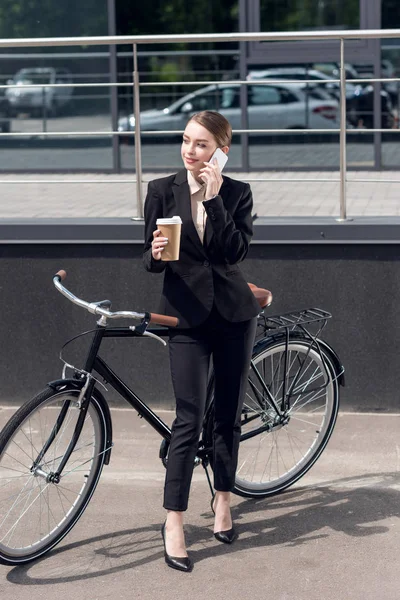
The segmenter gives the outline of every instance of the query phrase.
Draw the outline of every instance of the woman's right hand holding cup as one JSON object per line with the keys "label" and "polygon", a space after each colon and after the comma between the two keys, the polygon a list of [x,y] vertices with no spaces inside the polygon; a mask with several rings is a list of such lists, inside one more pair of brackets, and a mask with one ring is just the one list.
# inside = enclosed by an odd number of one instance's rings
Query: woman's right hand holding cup
{"label": "woman's right hand holding cup", "polygon": [[161,256],[162,252],[167,244],[168,244],[168,238],[162,237],[161,233],[162,232],[158,229],[153,232],[152,251],[152,255],[155,260],[161,260]]}

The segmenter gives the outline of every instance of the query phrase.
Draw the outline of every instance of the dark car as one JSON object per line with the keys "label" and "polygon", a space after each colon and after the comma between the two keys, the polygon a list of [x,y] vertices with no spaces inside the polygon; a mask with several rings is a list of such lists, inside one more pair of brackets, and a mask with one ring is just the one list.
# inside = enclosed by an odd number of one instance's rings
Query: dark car
{"label": "dark car", "polygon": [[3,93],[0,97],[0,132],[5,133],[9,133],[11,129],[11,116],[9,103]]}
{"label": "dark car", "polygon": [[[352,99],[347,101],[347,114],[349,122],[356,127],[364,127],[368,129],[374,128],[374,91],[373,86],[369,85],[366,87],[360,88]],[[394,125],[394,114],[392,101],[389,93],[385,90],[380,90],[381,102],[381,116],[379,128],[386,129],[391,129]]]}
{"label": "dark car", "polygon": [[[368,128],[373,128],[374,124],[374,87],[366,81],[365,84],[357,85],[352,98],[347,93],[347,111],[348,119],[355,127],[360,126]],[[395,120],[394,108],[397,107],[398,85],[395,81],[382,84],[381,93],[381,117],[380,128],[390,129],[394,126]],[[345,64],[347,85],[351,84],[351,80],[356,79],[356,80],[374,78],[373,66],[369,65],[355,65]],[[337,63],[321,63],[313,67],[323,70],[326,75],[333,78],[340,78],[340,65]],[[390,78],[395,76],[394,67],[388,60],[381,60],[382,78]]]}

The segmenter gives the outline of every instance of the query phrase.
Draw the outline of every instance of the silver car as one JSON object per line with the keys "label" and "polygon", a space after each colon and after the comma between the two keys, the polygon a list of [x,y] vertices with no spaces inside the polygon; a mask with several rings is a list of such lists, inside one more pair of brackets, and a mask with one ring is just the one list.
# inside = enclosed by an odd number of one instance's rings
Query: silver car
{"label": "silver car", "polygon": [[[248,80],[280,79],[287,80],[296,80],[303,81],[307,80],[315,82],[320,88],[325,90],[339,100],[340,98],[340,84],[336,82],[331,82],[338,77],[333,74],[330,76],[316,69],[307,69],[303,67],[282,67],[280,68],[274,68],[259,70],[252,70],[247,77]],[[362,86],[356,85],[350,83],[346,83],[346,97],[351,99]]]}
{"label": "silver car", "polygon": [[[304,83],[288,84],[283,81],[278,84],[246,84],[248,99],[248,120],[250,129],[332,129],[339,127],[339,105],[336,99],[319,89],[309,89],[307,96]],[[162,110],[148,110],[140,113],[141,131],[182,131],[191,115],[202,110],[216,110],[225,116],[230,122],[234,130],[241,129],[240,83],[225,83],[207,86],[185,96]],[[135,131],[135,119],[133,115],[119,118],[118,132]]]}
{"label": "silver car", "polygon": [[[24,111],[41,116],[44,109],[53,116],[57,114],[69,104],[73,93],[73,89],[71,75],[66,69],[58,68],[46,67],[44,68],[27,68],[21,69],[16,73],[15,77],[7,82],[11,87],[7,88],[5,94],[13,113]],[[51,84],[64,84],[66,87],[51,87]]]}

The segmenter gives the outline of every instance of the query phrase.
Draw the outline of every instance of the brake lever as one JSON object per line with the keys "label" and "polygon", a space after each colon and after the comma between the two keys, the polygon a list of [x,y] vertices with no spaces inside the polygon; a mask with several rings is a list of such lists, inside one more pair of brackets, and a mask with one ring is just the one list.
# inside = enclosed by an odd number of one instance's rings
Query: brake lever
{"label": "brake lever", "polygon": [[146,312],[145,314],[145,318],[143,320],[139,325],[135,326],[131,326],[128,328],[133,331],[137,331],[140,335],[150,337],[155,339],[160,342],[165,346],[168,344],[160,337],[148,331],[147,330],[150,320],[150,313]]}
{"label": "brake lever", "polygon": [[167,345],[167,342],[160,337],[150,332],[146,331],[141,335],[146,336],[147,336],[155,339],[160,342],[165,346]]}

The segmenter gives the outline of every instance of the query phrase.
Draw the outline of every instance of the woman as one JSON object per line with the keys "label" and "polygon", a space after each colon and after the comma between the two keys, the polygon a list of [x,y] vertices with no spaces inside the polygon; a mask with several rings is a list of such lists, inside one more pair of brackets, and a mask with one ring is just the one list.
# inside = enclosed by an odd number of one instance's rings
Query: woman
{"label": "woman", "polygon": [[[212,355],[215,374],[215,413],[213,462],[215,494],[211,505],[215,515],[214,536],[221,542],[232,543],[237,536],[233,527],[230,510],[230,492],[234,485],[240,434],[240,419],[256,326],[256,318],[260,308],[236,264],[245,258],[252,235],[252,194],[248,184],[222,176],[216,160],[209,161],[217,147],[228,153],[232,136],[231,125],[220,113],[204,110],[190,118],[183,134],[181,154],[185,168],[176,174],[150,182],[145,205],[145,239],[144,266],[150,272],[165,272],[160,312],[179,318],[179,328],[170,332],[170,364],[176,403],[176,418],[173,424],[164,492],[164,507],[167,511],[167,517],[162,529],[166,564],[182,571],[192,571],[193,565],[186,551],[183,527],[183,514],[187,508],[192,472],[204,414],[209,363]],[[179,261],[172,262],[161,261],[162,253],[168,243],[156,226],[156,219],[179,215],[183,221]]]}

